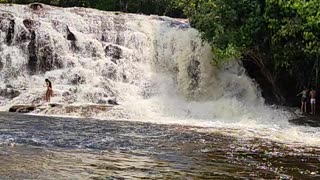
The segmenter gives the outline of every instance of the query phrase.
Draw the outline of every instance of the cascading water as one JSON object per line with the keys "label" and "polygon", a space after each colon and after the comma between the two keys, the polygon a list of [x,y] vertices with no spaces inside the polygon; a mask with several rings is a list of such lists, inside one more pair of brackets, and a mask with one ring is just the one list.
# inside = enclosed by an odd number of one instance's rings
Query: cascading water
{"label": "cascading water", "polygon": [[[319,136],[315,134],[311,135],[303,130],[289,125],[287,113],[265,106],[258,89],[251,79],[247,77],[241,65],[235,63],[218,69],[211,64],[213,55],[208,44],[202,42],[198,32],[190,27],[185,21],[165,17],[128,14],[116,12],[104,12],[92,9],[76,8],[60,8],[39,4],[29,5],[0,5],[0,75],[1,89],[0,94],[2,110],[6,110],[13,104],[40,104],[44,93],[44,79],[48,78],[53,82],[54,92],[53,102],[68,104],[74,104],[95,103],[104,104],[110,100],[116,100],[120,105],[106,112],[101,112],[95,117],[107,119],[121,119],[194,125],[209,127],[232,128],[236,129],[234,133],[273,138],[279,140],[305,142],[306,137],[313,144],[319,143]],[[294,135],[286,136],[294,131]]]}

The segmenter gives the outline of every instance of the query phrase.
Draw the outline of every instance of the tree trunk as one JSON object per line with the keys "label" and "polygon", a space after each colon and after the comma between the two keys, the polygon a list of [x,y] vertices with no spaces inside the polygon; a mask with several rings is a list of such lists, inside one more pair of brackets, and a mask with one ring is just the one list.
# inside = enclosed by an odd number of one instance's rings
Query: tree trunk
{"label": "tree trunk", "polygon": [[276,83],[277,81],[277,79],[267,68],[263,67],[264,68],[260,68],[260,70],[263,75],[268,81],[271,85],[273,90],[273,93],[276,98],[278,103],[283,104],[285,103],[285,99],[282,94]]}
{"label": "tree trunk", "polygon": [[249,51],[247,55],[250,57],[250,61],[257,65],[257,66],[262,74],[270,84],[272,87],[273,94],[277,100],[278,103],[283,104],[285,103],[285,99],[277,85],[277,78],[275,74],[271,73],[269,69],[265,66],[264,60],[260,53],[251,51]]}

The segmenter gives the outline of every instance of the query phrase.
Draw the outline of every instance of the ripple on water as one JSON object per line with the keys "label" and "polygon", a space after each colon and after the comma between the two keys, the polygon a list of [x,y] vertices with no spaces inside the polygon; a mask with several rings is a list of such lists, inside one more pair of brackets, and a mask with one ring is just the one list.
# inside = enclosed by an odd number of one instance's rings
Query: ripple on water
{"label": "ripple on water", "polygon": [[217,130],[213,133],[209,132],[199,132],[197,128],[177,125],[162,125],[133,122],[86,120],[26,116],[4,115],[0,120],[0,140],[4,143],[0,145],[0,179],[100,179],[111,178],[139,179],[143,178],[160,179],[201,179],[206,178],[217,179],[221,178],[234,179],[244,178],[291,179],[319,179],[320,149],[316,147],[300,146],[281,143],[259,138],[237,138],[225,135]]}

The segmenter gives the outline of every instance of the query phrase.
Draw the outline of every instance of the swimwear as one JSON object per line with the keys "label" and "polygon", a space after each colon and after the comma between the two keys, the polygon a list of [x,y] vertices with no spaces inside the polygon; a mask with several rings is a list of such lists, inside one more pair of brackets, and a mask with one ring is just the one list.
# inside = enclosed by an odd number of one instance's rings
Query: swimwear
{"label": "swimwear", "polygon": [[307,102],[307,98],[306,97],[302,97],[301,100],[303,102]]}
{"label": "swimwear", "polygon": [[311,104],[315,104],[316,103],[316,99],[312,98],[311,98],[310,102]]}

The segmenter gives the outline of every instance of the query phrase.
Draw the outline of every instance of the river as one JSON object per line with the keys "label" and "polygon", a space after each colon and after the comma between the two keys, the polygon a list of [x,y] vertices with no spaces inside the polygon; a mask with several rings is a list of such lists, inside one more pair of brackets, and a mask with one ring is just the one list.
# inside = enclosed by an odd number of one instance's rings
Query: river
{"label": "river", "polygon": [[232,129],[214,129],[204,132],[198,131],[205,128],[198,127],[175,125],[155,124],[139,122],[119,121],[106,121],[90,119],[48,117],[0,113],[0,179],[262,179],[320,179],[320,147],[290,145],[259,138],[246,138],[227,136],[220,131],[232,131]]}

